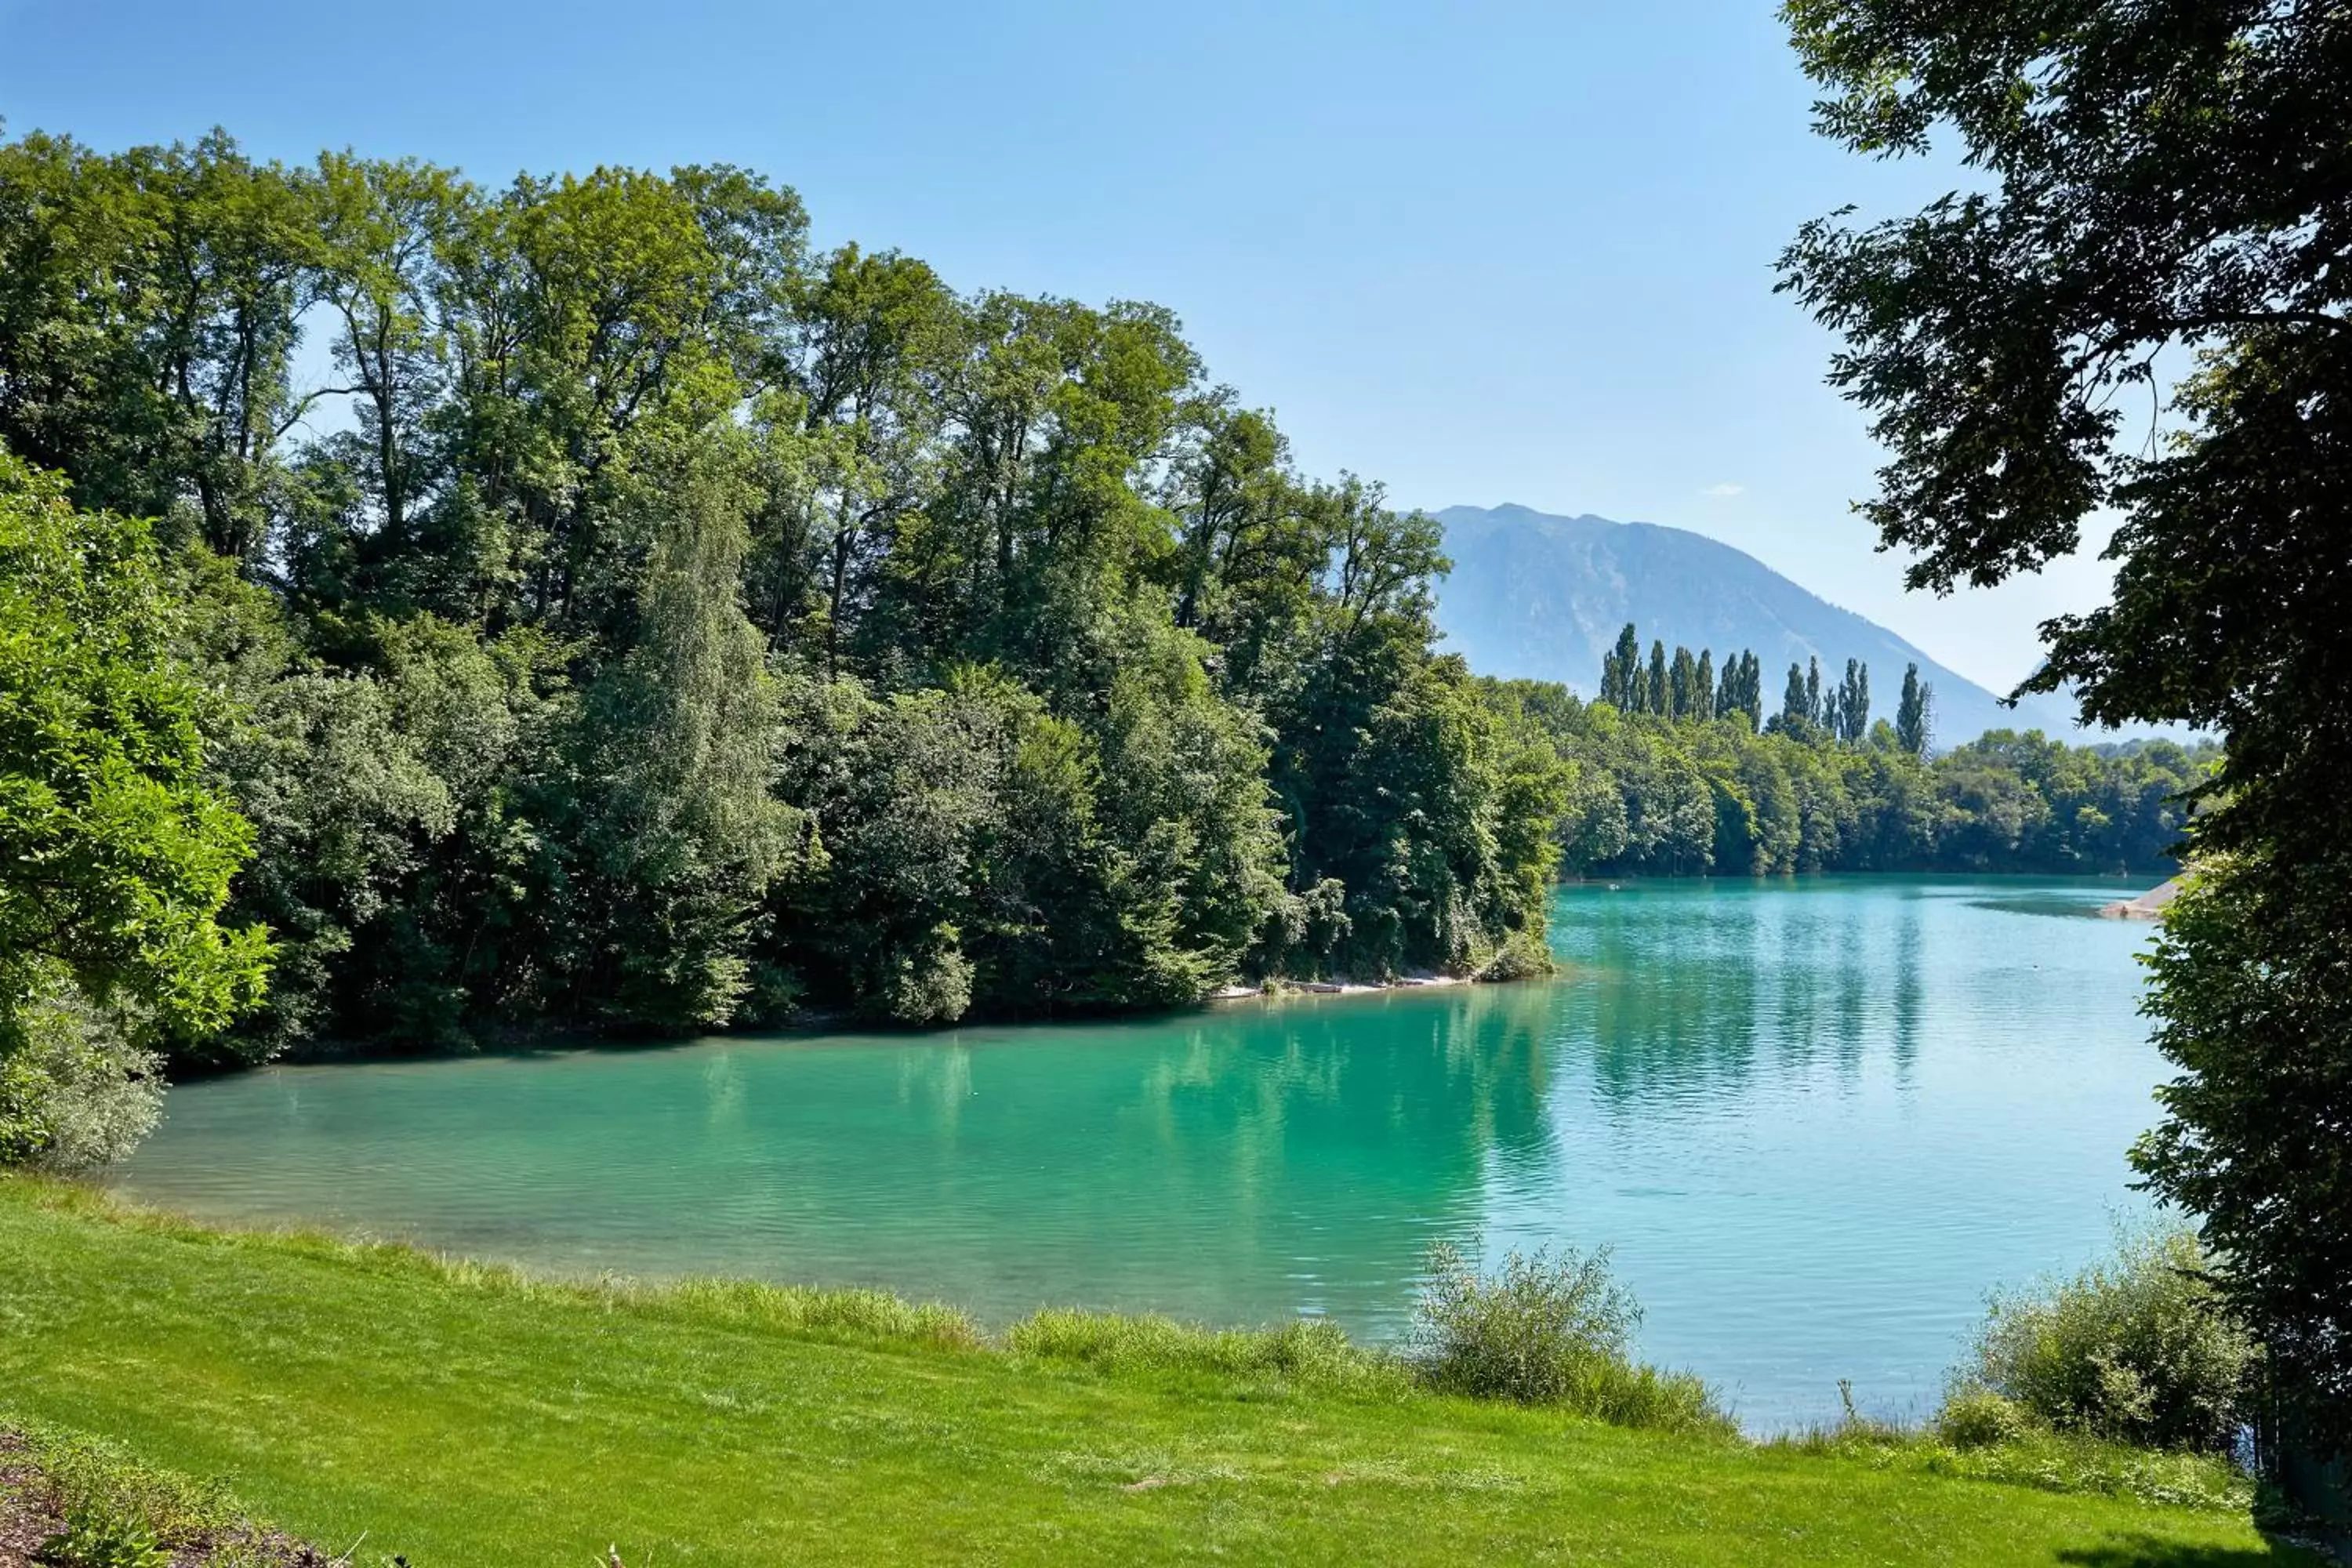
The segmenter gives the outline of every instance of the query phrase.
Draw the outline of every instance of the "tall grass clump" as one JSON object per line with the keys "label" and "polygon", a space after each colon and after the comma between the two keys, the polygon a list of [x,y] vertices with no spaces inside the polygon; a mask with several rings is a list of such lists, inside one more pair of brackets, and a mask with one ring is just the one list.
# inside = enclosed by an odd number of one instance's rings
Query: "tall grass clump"
{"label": "tall grass clump", "polygon": [[1961,1368],[1938,1424],[1956,1443],[2008,1437],[2021,1422],[2146,1447],[2221,1451],[2230,1447],[2246,1417],[2245,1404],[2261,1348],[2226,1308],[2211,1278],[2211,1264],[2193,1230],[2183,1228],[2124,1233],[2114,1254],[2074,1275],[1993,1297],[1969,1364]]}
{"label": "tall grass clump", "polygon": [[1611,1274],[1608,1250],[1507,1253],[1498,1272],[1486,1276],[1459,1248],[1442,1243],[1432,1248],[1411,1341],[1412,1361],[1423,1384],[1436,1393],[1559,1407],[1619,1425],[1680,1430],[1735,1430],[1706,1384],[1690,1373],[1663,1372],[1632,1359],[1632,1336],[1643,1315],[1636,1300]]}
{"label": "tall grass clump", "polygon": [[941,1350],[978,1350],[984,1342],[977,1324],[961,1310],[934,1302],[911,1302],[887,1291],[862,1289],[825,1289],[728,1279],[689,1279],[654,1287],[608,1286],[617,1297],[635,1300],[656,1310],[682,1309],[706,1320],[752,1326],[805,1336],[905,1344]]}
{"label": "tall grass clump", "polygon": [[1336,1323],[1308,1319],[1262,1330],[1209,1329],[1158,1316],[1129,1316],[1070,1310],[1045,1310],[1013,1325],[1004,1335],[1006,1348],[1022,1356],[1079,1363],[1105,1371],[1143,1371],[1261,1378],[1322,1391],[1391,1396],[1410,1391],[1411,1374],[1393,1357],[1353,1344]]}

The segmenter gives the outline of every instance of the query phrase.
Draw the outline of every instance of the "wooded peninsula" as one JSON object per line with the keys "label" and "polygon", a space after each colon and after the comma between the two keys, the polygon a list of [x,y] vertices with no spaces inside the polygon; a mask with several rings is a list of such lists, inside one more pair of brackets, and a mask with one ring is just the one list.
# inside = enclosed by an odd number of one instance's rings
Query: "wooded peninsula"
{"label": "wooded peninsula", "polygon": [[[2093,750],[2002,733],[1928,757],[1927,696],[1913,680],[1896,725],[1870,721],[1866,669],[1790,671],[1786,701],[1768,716],[1754,654],[1648,656],[1630,627],[1596,704],[1555,685],[1484,682],[1437,645],[1430,583],[1447,567],[1438,523],[1389,508],[1377,483],[1300,475],[1272,417],[1213,381],[1165,309],[956,290],[910,256],[812,248],[797,196],[742,169],[605,170],[488,188],[426,164],[325,153],[312,168],[254,162],[226,138],[108,154],[37,133],[0,150],[0,504],[9,519],[10,626],[50,624],[61,659],[152,665],[142,710],[174,802],[153,825],[220,883],[256,1005],[169,1015],[169,1050],[194,1062],[259,1061],[317,1037],[433,1050],[516,1029],[680,1031],[782,1022],[812,1007],[903,1024],[1188,1004],[1238,978],[1540,972],[1547,888],[1557,875],[1913,869],[2162,872],[2207,758],[2166,743]],[[100,794],[61,764],[55,809],[87,815]],[[11,853],[60,825],[11,826]]]}

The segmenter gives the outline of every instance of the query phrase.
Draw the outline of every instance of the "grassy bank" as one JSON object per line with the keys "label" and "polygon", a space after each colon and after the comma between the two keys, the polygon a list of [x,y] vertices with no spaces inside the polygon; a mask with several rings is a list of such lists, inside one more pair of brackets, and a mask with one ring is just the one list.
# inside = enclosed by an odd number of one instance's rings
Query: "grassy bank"
{"label": "grassy bank", "polygon": [[23,1415],[115,1438],[145,1462],[226,1481],[261,1518],[304,1538],[402,1552],[415,1568],[585,1564],[614,1542],[630,1563],[1115,1563],[1538,1562],[2237,1565],[2283,1562],[2237,1513],[1999,1484],[1948,1474],[1927,1449],[1759,1447],[1722,1436],[1628,1431],[1536,1411],[1431,1397],[1294,1336],[1288,1352],[1234,1338],[1216,1355],[1083,1354],[1103,1337],[1065,1332],[1011,1348],[982,1344],[958,1315],[867,1299],[722,1286],[647,1290],[560,1288],[392,1248],[212,1231],[116,1210],[77,1188],[0,1180],[0,1402]]}

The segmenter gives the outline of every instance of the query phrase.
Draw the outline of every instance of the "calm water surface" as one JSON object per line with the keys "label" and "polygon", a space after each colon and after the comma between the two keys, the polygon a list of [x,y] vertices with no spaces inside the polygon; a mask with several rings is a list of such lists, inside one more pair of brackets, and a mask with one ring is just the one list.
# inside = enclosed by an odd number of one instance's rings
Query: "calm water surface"
{"label": "calm water surface", "polygon": [[2080,1261],[2105,1244],[2115,1215],[2137,1212],[2123,1152],[2153,1116],[2149,1090],[2165,1074],[2137,1011],[2143,926],[2087,917],[2124,890],[2108,882],[1830,878],[1799,884],[1674,883],[1563,890],[1555,909],[1556,983],[1233,1005],[1153,1022],[964,1029],[940,1035],[721,1039],[673,1048],[277,1069],[174,1089],[164,1126],[121,1175],[132,1194],[223,1220],[312,1222],[566,1272],[719,1273],[883,1287],[960,1302],[999,1322],[1045,1303],[1077,1303],[1239,1323],[1324,1313],[1370,1337],[1401,1331],[1428,1243],[1607,1245],[1647,1310],[1643,1352],[1717,1380],[1754,1428],[1832,1415],[1843,1377],[1872,1410],[1912,1414],[1930,1402],[1991,1286]]}

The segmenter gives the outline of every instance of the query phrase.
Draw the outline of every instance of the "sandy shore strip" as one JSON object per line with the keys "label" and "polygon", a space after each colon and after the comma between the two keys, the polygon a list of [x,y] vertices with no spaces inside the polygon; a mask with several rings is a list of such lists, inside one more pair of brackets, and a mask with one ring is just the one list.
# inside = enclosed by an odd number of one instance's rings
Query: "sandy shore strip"
{"label": "sandy shore strip", "polygon": [[2104,906],[2097,911],[2104,918],[2135,920],[2155,920],[2160,918],[2165,908],[2181,890],[2187,878],[2184,873],[2132,900],[2116,901]]}
{"label": "sandy shore strip", "polygon": [[1291,994],[1349,995],[1437,986],[1466,985],[1474,983],[1470,977],[1431,973],[1407,974],[1387,983],[1362,983],[1352,981],[1277,981],[1257,985],[1231,984],[1211,994],[1208,1001],[1227,1001]]}

